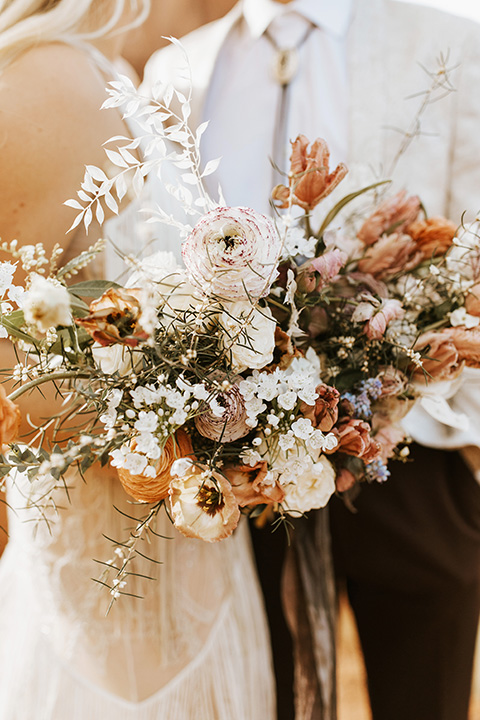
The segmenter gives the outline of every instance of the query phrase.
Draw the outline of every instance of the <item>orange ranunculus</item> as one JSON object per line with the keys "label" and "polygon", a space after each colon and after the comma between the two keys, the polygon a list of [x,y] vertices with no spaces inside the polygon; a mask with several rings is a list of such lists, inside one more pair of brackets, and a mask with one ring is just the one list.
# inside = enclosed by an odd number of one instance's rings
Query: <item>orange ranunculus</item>
{"label": "orange ranunculus", "polygon": [[282,502],[285,492],[277,482],[264,482],[267,472],[268,465],[266,461],[257,463],[254,467],[242,464],[234,465],[225,468],[225,473],[232,487],[233,492],[240,507],[253,506],[260,504],[270,504]]}
{"label": "orange ranunculus", "polygon": [[21,419],[21,415],[19,407],[8,398],[3,385],[0,385],[0,450],[2,445],[12,443],[17,438],[19,431]]}
{"label": "orange ranunculus", "polygon": [[423,258],[427,259],[439,255],[444,255],[451,245],[457,231],[457,226],[450,221],[442,217],[433,217],[423,220],[419,220],[412,223],[406,228],[406,231],[414,241],[418,249],[422,254]]}
{"label": "orange ranunculus", "polygon": [[363,224],[358,233],[358,237],[364,245],[369,246],[373,244],[386,232],[394,228],[396,232],[401,232],[405,225],[413,222],[416,218],[420,209],[420,201],[417,196],[407,197],[405,191],[401,191],[383,202]]}
{"label": "orange ranunculus", "polygon": [[289,188],[279,184],[273,191],[272,198],[280,202],[279,207],[284,208],[288,207],[291,193],[293,203],[308,211],[312,210],[322,199],[329,195],[345,176],[348,172],[347,168],[343,163],[339,164],[333,172],[329,173],[329,151],[325,140],[320,138],[316,139],[308,151],[309,141],[304,135],[300,135],[292,143],[292,153],[290,159]]}
{"label": "orange ranunculus", "polygon": [[184,430],[178,429],[174,436],[169,437],[158,460],[155,465],[156,476],[152,478],[142,475],[134,475],[124,468],[117,468],[119,478],[126,492],[136,500],[141,502],[154,503],[167,498],[172,477],[170,471],[174,461],[181,458],[195,459],[190,438]]}
{"label": "orange ranunculus", "polygon": [[84,327],[91,336],[102,346],[107,346],[118,343],[132,347],[136,347],[140,340],[144,340],[148,337],[139,322],[141,311],[140,301],[141,289],[110,288],[99,298],[89,305],[90,314],[83,318],[76,319],[76,323]]}

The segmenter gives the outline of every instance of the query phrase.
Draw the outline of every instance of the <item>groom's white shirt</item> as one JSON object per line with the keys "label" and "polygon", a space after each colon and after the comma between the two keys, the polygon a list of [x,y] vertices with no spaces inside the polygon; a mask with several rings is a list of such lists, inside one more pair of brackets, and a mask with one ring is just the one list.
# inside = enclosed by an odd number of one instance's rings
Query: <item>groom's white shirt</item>
{"label": "groom's white shirt", "polygon": [[[271,142],[272,102],[274,86],[269,78],[267,56],[271,49],[261,34],[275,13],[298,10],[308,15],[316,27],[300,52],[302,65],[291,104],[290,132],[324,137],[332,145],[335,161],[346,160],[350,170],[350,187],[388,176],[403,137],[398,130],[409,130],[431,80],[426,71],[437,72],[439,55],[445,55],[455,90],[441,101],[430,104],[422,117],[420,131],[396,164],[393,178],[396,184],[420,195],[430,215],[443,214],[458,222],[465,209],[473,216],[480,208],[480,33],[477,24],[427,8],[388,0],[337,0],[336,4],[315,0],[296,0],[283,6],[270,0],[244,0],[222,19],[197,30],[181,40],[190,60],[193,88],[191,126],[210,119],[203,156],[205,160],[224,154],[219,175],[228,204],[243,204],[251,197],[249,204],[264,211]],[[480,412],[468,432],[453,431],[421,414],[409,428],[420,442],[450,447],[480,443]],[[161,80],[182,85],[178,71],[185,61],[175,46],[156,52],[147,65],[144,90]],[[466,400],[480,408],[480,387],[474,395],[471,380],[467,388],[461,389],[452,403],[457,411],[464,409]],[[169,204],[159,185],[156,200]],[[338,190],[344,195],[348,185],[342,184]],[[317,131],[311,119],[320,119]],[[244,111],[247,98],[251,107]]]}

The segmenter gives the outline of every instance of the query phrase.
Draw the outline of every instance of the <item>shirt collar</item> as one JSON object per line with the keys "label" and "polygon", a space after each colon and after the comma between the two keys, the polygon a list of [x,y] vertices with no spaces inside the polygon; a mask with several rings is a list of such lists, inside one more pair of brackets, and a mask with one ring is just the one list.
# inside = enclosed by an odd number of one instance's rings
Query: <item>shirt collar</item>
{"label": "shirt collar", "polygon": [[314,24],[337,36],[344,36],[348,28],[353,8],[353,0],[337,0],[333,3],[326,0],[293,0],[288,3],[284,4],[270,0],[243,0],[243,15],[253,37],[257,38],[261,36],[270,24],[274,17],[281,13],[294,11],[296,10]]}

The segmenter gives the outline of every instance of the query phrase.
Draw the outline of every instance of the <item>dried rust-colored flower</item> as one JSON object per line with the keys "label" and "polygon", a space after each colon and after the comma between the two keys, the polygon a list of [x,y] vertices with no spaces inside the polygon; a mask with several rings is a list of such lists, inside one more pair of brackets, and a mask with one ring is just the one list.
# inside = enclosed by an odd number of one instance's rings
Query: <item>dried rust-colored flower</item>
{"label": "dried rust-colored flower", "polygon": [[285,494],[278,482],[265,482],[268,470],[268,463],[265,461],[258,463],[252,467],[247,465],[242,464],[232,465],[225,468],[225,473],[232,486],[233,492],[240,507],[251,506],[255,506],[259,504],[270,504],[282,502]]}
{"label": "dried rust-colored flower", "polygon": [[304,135],[300,135],[292,143],[292,152],[290,160],[289,187],[281,185],[276,186],[272,193],[272,198],[279,202],[279,207],[284,208],[289,207],[290,195],[293,203],[308,211],[312,210],[320,201],[330,194],[346,175],[348,171],[347,167],[341,162],[331,174],[329,170],[329,161],[330,155],[326,141],[318,137],[308,150],[309,140]]}
{"label": "dried rust-colored flower", "polygon": [[125,289],[121,288],[109,288],[101,297],[90,304],[90,314],[84,318],[76,319],[76,323],[84,327],[91,336],[102,346],[106,346],[118,343],[132,347],[136,347],[140,340],[144,340],[148,337],[140,324],[141,309],[140,300],[142,290],[138,288]]}
{"label": "dried rust-colored flower", "polygon": [[417,196],[407,197],[406,192],[402,191],[384,201],[363,224],[357,235],[359,239],[364,245],[369,246],[375,243],[384,233],[392,231],[401,232],[405,226],[413,222],[417,217],[420,210],[420,201]]}
{"label": "dried rust-colored flower", "polygon": [[152,478],[141,475],[134,475],[124,468],[117,468],[119,478],[126,492],[136,500],[141,502],[154,503],[164,499],[168,496],[170,484],[172,480],[171,473],[172,463],[181,458],[195,459],[190,438],[184,430],[178,429],[174,436],[169,437],[155,466],[156,476]]}
{"label": "dried rust-colored flower", "polygon": [[0,385],[0,450],[2,445],[12,443],[18,437],[21,419],[21,415],[19,407],[8,398],[3,385]]}
{"label": "dried rust-colored flower", "polygon": [[408,225],[405,230],[414,241],[423,258],[427,259],[435,256],[444,255],[450,247],[458,229],[456,225],[450,221],[442,217],[434,217],[423,220],[418,220]]}
{"label": "dried rust-colored flower", "polygon": [[340,398],[340,394],[337,389],[322,383],[315,389],[318,396],[314,406],[308,405],[304,402],[301,403],[300,410],[303,416],[310,420],[313,426],[319,429],[323,432],[330,432],[337,421],[338,417],[338,406]]}
{"label": "dried rust-colored flower", "polygon": [[368,423],[356,418],[346,418],[341,420],[333,431],[337,437],[338,441],[337,451],[360,458],[366,463],[370,463],[380,455],[380,446],[372,437],[370,433],[371,429]]}

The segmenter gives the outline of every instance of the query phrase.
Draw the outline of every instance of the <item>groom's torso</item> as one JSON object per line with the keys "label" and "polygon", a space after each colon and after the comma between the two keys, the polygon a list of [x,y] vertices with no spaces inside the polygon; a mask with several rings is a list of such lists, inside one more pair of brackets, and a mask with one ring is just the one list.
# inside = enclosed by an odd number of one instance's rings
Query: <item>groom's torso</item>
{"label": "groom's torso", "polygon": [[[405,140],[405,132],[416,134],[395,165],[394,178],[396,183],[419,195],[430,213],[447,213],[456,221],[465,208],[475,213],[480,207],[480,167],[476,159],[480,156],[480,96],[477,91],[480,74],[480,48],[478,28],[474,23],[428,9],[400,2],[385,2],[381,0],[356,0],[345,42],[348,74],[347,160],[353,175],[351,182],[390,176],[395,157]],[[193,87],[191,123],[194,127],[208,118],[205,109],[215,107],[209,96],[218,59],[239,23],[244,22],[240,3],[227,16],[188,35],[182,41],[189,59]],[[146,87],[159,80],[182,84],[178,72],[184,61],[177,47],[173,46],[155,54],[147,66]],[[232,151],[237,153],[239,162],[248,163],[254,169],[255,158],[248,158],[248,146],[232,142]],[[417,129],[414,122],[420,108],[434,82],[440,85],[422,115]],[[226,201],[234,204],[239,201],[227,194]],[[247,97],[238,97],[238,104],[248,101]],[[446,92],[450,81],[455,91]],[[317,72],[328,72],[328,68],[319,68]],[[442,73],[442,65],[451,72]],[[214,150],[215,138],[209,141]]]}

